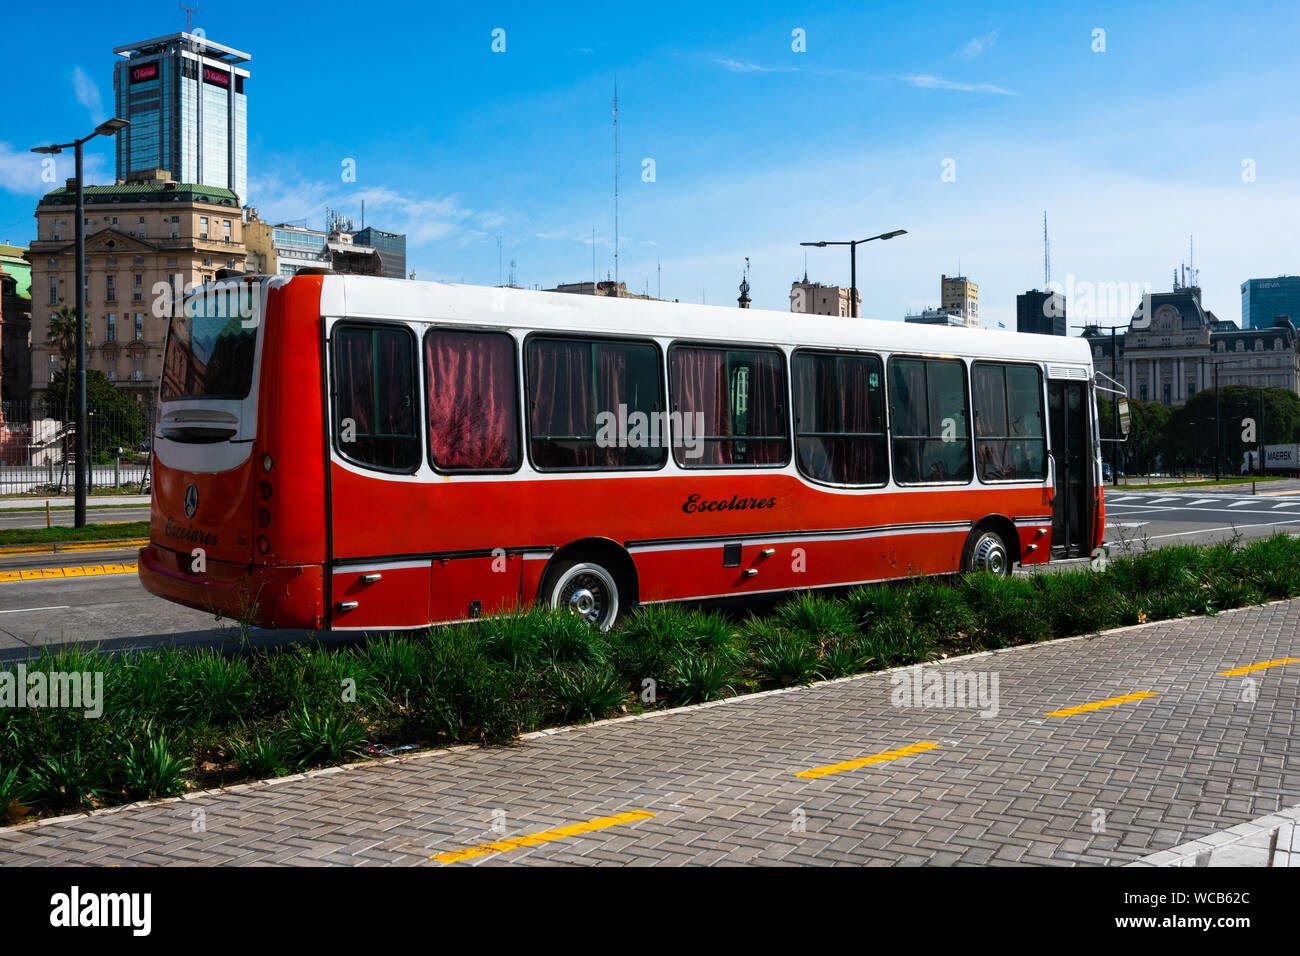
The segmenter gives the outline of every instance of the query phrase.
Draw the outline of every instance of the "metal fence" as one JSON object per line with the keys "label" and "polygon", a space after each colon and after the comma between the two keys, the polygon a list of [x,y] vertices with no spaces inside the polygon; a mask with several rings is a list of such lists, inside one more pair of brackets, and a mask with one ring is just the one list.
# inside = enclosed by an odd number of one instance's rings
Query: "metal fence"
{"label": "metal fence", "polygon": [[[58,402],[0,402],[0,495],[50,495],[71,494],[75,481],[76,423],[63,415]],[[153,408],[129,408],[111,413],[93,410],[89,411],[89,488],[93,491],[119,490],[122,494],[148,492],[150,468],[150,439]]]}

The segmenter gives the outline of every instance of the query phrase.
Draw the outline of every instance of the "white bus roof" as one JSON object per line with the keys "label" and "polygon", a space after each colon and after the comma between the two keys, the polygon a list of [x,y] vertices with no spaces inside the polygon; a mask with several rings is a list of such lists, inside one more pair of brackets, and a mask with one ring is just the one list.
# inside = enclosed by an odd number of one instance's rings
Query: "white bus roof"
{"label": "white bus roof", "polygon": [[361,276],[327,275],[323,280],[320,311],[328,317],[445,321],[492,327],[692,339],[708,341],[839,348],[1029,360],[1092,366],[1091,349],[1084,338],[948,327],[715,306]]}

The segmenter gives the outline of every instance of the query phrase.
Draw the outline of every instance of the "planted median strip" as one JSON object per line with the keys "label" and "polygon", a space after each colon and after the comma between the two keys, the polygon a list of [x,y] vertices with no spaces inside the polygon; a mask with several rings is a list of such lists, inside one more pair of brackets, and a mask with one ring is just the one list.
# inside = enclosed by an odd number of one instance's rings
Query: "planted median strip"
{"label": "planted median strip", "polygon": [[[1123,626],[1300,596],[1300,538],[1281,535],[1208,547],[1175,546],[1112,560],[1104,571],[1079,570],[1004,579],[972,574],[949,581],[923,578],[858,589],[841,596],[803,594],[788,599],[768,615],[737,618],[670,605],[646,605],[609,633],[594,632],[574,616],[535,610],[435,628],[415,636],[371,636],[353,646],[329,648],[315,644],[222,654],[209,650],[162,648],[112,654],[89,647],[65,647],[25,663],[0,665],[0,807],[13,819],[103,806],[297,772],[408,748],[503,743],[538,729],[701,702]],[[798,772],[809,780],[934,748],[928,740],[901,749]],[[1063,716],[1142,699],[1153,690],[1051,712]],[[38,697],[17,694],[40,674]],[[78,690],[79,701],[55,696],[55,688]]]}
{"label": "planted median strip", "polygon": [[149,520],[88,524],[81,528],[58,526],[47,528],[12,528],[0,529],[0,555],[13,554],[58,552],[136,546],[148,544]]}

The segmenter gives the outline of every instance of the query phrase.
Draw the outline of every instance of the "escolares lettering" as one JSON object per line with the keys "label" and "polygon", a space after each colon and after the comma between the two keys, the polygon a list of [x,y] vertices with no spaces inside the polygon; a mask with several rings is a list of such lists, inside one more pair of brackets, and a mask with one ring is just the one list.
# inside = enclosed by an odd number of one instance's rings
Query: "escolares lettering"
{"label": "escolares lettering", "polygon": [[182,525],[175,523],[169,516],[165,529],[165,535],[184,541],[212,547],[218,544],[219,535],[214,533],[208,533],[191,525]]}
{"label": "escolares lettering", "polygon": [[754,510],[773,508],[775,504],[775,497],[763,498],[742,497],[735,494],[729,499],[702,500],[700,495],[692,494],[687,498],[682,507],[683,512],[689,513]]}

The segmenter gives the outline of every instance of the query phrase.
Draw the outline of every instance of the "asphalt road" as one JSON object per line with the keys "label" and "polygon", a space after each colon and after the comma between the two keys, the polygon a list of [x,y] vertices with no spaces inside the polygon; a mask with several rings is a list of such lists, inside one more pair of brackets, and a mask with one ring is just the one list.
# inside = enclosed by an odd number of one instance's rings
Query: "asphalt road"
{"label": "asphalt road", "polygon": [[1300,494],[1264,494],[1252,496],[1241,492],[1211,492],[1199,494],[1192,490],[1169,493],[1125,493],[1122,489],[1106,496],[1107,540],[1112,542],[1112,553],[1128,553],[1171,543],[1209,543],[1239,534],[1245,539],[1267,536],[1277,530],[1300,531]]}
{"label": "asphalt road", "polygon": [[[28,656],[44,646],[75,642],[101,642],[110,647],[170,644],[230,645],[237,637],[231,621],[218,623],[213,615],[175,605],[147,594],[134,571],[0,582],[0,660]],[[1183,542],[1205,544],[1240,534],[1245,538],[1263,537],[1280,529],[1300,533],[1300,497],[1274,485],[1267,487],[1272,494],[1251,496],[1240,491],[1180,492],[1172,493],[1109,491],[1107,498],[1107,537],[1112,543],[1112,555]],[[0,571],[110,566],[134,563],[135,549],[104,550],[0,556]],[[304,639],[302,631],[255,631],[251,639],[260,645]],[[352,640],[354,635],[317,635],[323,639]],[[112,509],[116,516],[137,509]]]}

